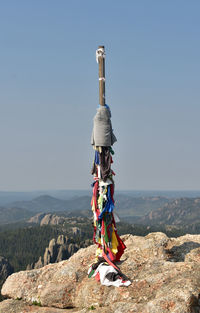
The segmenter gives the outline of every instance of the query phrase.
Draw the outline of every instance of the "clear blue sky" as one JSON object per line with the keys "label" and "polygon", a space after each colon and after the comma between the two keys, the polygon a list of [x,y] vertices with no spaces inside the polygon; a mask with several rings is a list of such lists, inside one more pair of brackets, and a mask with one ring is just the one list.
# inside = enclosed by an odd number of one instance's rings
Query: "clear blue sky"
{"label": "clear blue sky", "polygon": [[83,1],[21,0],[9,0],[0,2],[0,190],[67,189],[88,189],[92,180],[90,174],[93,152],[90,142],[92,127],[92,120],[98,104],[98,66],[95,59],[95,51],[98,45],[106,45],[106,99],[111,108],[113,128],[118,140],[114,146],[115,154],[113,167],[116,173],[116,189],[200,189],[200,146],[199,142],[200,126],[200,93],[199,89],[200,77],[200,1],[172,0],[167,1],[153,0],[100,1],[88,0]]}

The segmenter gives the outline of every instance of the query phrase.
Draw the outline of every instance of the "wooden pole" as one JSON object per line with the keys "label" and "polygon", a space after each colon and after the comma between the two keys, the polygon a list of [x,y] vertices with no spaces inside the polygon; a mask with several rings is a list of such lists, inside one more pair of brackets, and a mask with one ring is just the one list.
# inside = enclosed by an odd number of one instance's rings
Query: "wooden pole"
{"label": "wooden pole", "polygon": [[98,56],[99,72],[99,101],[100,105],[104,106],[105,104],[105,50],[104,46],[99,46],[97,52],[98,52]]}

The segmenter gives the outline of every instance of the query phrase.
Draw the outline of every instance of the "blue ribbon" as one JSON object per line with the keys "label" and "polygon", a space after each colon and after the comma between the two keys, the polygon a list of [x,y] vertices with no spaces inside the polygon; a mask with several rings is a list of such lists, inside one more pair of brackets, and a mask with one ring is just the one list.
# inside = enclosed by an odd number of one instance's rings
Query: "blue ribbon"
{"label": "blue ribbon", "polygon": [[112,212],[114,208],[114,204],[112,200],[111,195],[110,187],[108,184],[107,191],[107,200],[105,206],[103,210],[99,216],[98,219],[100,220],[103,218],[103,214],[106,212],[110,213]]}

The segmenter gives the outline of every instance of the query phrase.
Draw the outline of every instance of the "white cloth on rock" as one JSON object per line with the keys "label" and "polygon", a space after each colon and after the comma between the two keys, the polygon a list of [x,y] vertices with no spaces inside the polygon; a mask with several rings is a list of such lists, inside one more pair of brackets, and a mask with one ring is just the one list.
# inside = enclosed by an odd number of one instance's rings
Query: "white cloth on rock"
{"label": "white cloth on rock", "polygon": [[117,270],[112,266],[110,265],[106,265],[103,263],[101,263],[97,268],[92,276],[93,277],[97,275],[99,272],[100,280],[101,284],[107,286],[112,286],[119,287],[124,286],[128,286],[132,283],[129,280],[123,281],[122,278],[119,278],[113,281],[108,279],[106,276],[107,274],[112,273],[118,274]]}

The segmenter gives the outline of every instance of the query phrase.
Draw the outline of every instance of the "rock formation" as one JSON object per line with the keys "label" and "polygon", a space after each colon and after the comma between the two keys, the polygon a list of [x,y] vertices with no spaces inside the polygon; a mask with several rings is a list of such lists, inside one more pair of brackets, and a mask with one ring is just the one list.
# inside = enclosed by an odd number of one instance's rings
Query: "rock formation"
{"label": "rock formation", "polygon": [[5,281],[5,280],[9,275],[13,273],[13,269],[11,265],[10,264],[7,259],[1,256],[0,257],[0,283],[1,281]]}
{"label": "rock formation", "polygon": [[39,226],[46,225],[56,225],[63,224],[68,218],[61,217],[54,214],[48,213],[50,214],[42,213],[38,213],[38,214],[32,217],[27,221],[30,223],[36,223],[41,225]]}
{"label": "rock formation", "polygon": [[92,278],[88,278],[87,271],[90,264],[94,262],[95,256],[96,246],[92,245],[84,249],[81,249],[69,259],[58,263],[47,265],[39,269],[18,272],[9,276],[3,286],[1,291],[3,295],[11,298],[0,303],[0,313],[10,313],[33,312],[41,313],[46,312],[50,313],[65,312],[89,312],[94,309],[98,313],[106,313],[110,312],[121,313],[167,313],[171,312],[176,313],[196,313],[200,312],[200,303],[199,299],[200,285],[200,235],[187,235],[177,238],[168,238],[164,233],[151,233],[144,237],[128,235],[122,237],[126,244],[127,248],[119,265],[122,271],[133,283],[128,287],[109,287],[103,286]]}
{"label": "rock formation", "polygon": [[49,214],[43,213],[38,213],[38,214],[32,217],[28,220],[28,223],[35,223],[41,225],[39,226],[48,225],[64,225],[65,221],[68,225],[68,231],[73,235],[81,237],[85,235],[85,232],[84,232],[78,227],[73,226],[76,225],[78,221],[80,224],[90,223],[90,219],[86,220],[86,218],[80,216],[75,218],[73,217],[57,216],[59,215],[48,213]]}
{"label": "rock formation", "polygon": [[89,245],[90,243],[89,241],[85,241],[80,244],[76,244],[71,242],[71,240],[67,238],[69,237],[63,235],[59,235],[57,239],[51,239],[49,243],[49,246],[45,249],[44,256],[40,256],[37,262],[35,263],[30,264],[27,266],[27,270],[40,268],[51,263],[57,263],[63,260],[66,260],[76,252],[78,251],[80,247],[85,247]]}
{"label": "rock formation", "polygon": [[[0,290],[2,285],[3,284],[7,277],[13,273],[13,268],[10,264],[7,259],[1,256],[0,257]],[[1,298],[1,293],[0,296],[0,301],[2,297]]]}

